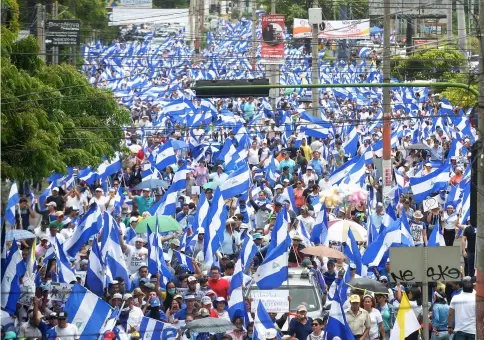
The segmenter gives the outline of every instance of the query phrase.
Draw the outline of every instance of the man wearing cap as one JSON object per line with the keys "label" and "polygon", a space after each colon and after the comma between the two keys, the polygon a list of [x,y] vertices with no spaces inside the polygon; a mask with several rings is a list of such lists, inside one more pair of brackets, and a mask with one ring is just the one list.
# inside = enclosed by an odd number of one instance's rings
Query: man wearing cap
{"label": "man wearing cap", "polygon": [[312,180],[316,183],[318,179],[318,176],[311,165],[309,165],[306,170],[306,172],[302,175],[302,179],[305,185],[303,186],[307,187],[309,185],[309,181]]}
{"label": "man wearing cap", "polygon": [[463,170],[461,166],[457,166],[455,170],[455,174],[453,175],[449,181],[450,184],[456,186],[462,181],[463,175]]}
{"label": "man wearing cap", "polygon": [[54,340],[59,338],[63,340],[76,340],[80,339],[78,329],[74,324],[67,323],[68,314],[63,311],[58,313],[57,318],[58,322],[57,326],[52,328],[47,331],[47,340]]}
{"label": "man wearing cap", "polygon": [[218,318],[218,315],[216,311],[213,307],[213,303],[211,298],[208,296],[203,296],[200,301],[201,301],[201,306],[209,311],[210,317]]}
{"label": "man wearing cap", "polygon": [[306,247],[302,244],[302,240],[301,236],[297,235],[292,236],[292,244],[290,249],[288,258],[289,266],[292,267],[297,267],[301,265],[303,259],[303,255],[300,251]]}
{"label": "man wearing cap", "polygon": [[359,295],[354,294],[350,296],[349,300],[351,307],[345,310],[346,319],[355,339],[365,340],[369,332],[371,325],[371,321],[369,313],[364,309],[360,307],[360,302],[361,300]]}
{"label": "man wearing cap", "polygon": [[33,309],[28,314],[28,321],[22,324],[19,329],[18,336],[22,338],[41,338],[49,328],[45,322],[41,321],[42,315],[39,311],[38,305],[39,301],[37,297],[34,297],[33,302]]}
{"label": "man wearing cap", "polygon": [[413,218],[410,222],[409,224],[410,230],[415,246],[417,246],[422,247],[427,245],[427,235],[426,226],[424,222],[422,221],[423,217],[422,211],[418,210],[413,213]]}
{"label": "man wearing cap", "polygon": [[132,274],[137,272],[143,262],[147,262],[146,261],[148,254],[148,250],[144,246],[144,240],[140,237],[136,238],[135,242],[135,246],[130,245],[125,243],[124,239],[121,235],[120,242],[122,250],[126,254],[127,258],[128,271]]}
{"label": "man wearing cap", "polygon": [[150,189],[148,188],[143,188],[142,193],[142,195],[138,196],[133,196],[130,191],[128,193],[129,199],[133,199],[134,207],[138,209],[140,215],[142,215],[144,212],[149,210],[153,203],[153,199],[150,195]]}
{"label": "man wearing cap", "polygon": [[454,212],[454,208],[451,204],[447,205],[442,218],[444,223],[443,224],[444,229],[443,231],[443,235],[445,242],[445,246],[453,246],[456,235],[456,233],[458,222],[458,214]]}
{"label": "man wearing cap", "polygon": [[197,278],[193,276],[189,276],[187,279],[188,288],[179,288],[179,291],[181,291],[183,295],[183,296],[185,300],[187,295],[193,295],[197,301],[201,301],[199,300],[206,294],[199,289],[197,289]]}
{"label": "man wearing cap", "polygon": [[89,202],[89,206],[90,206],[94,203],[96,203],[99,208],[102,211],[100,212],[104,212],[106,209],[107,198],[103,195],[103,189],[101,188],[96,188],[95,191],[94,197],[91,198]]}
{"label": "man wearing cap", "polygon": [[138,329],[144,316],[143,311],[139,307],[135,305],[135,300],[132,294],[129,293],[125,293],[123,297],[123,301],[125,301],[125,307],[127,304],[129,311],[127,323],[127,330],[128,332],[133,331]]}
{"label": "man wearing cap", "polygon": [[306,305],[302,304],[297,307],[297,314],[295,318],[292,318],[289,324],[289,329],[288,333],[294,336],[298,339],[306,339],[312,332],[312,318],[307,316],[307,309]]}
{"label": "man wearing cap", "polygon": [[268,221],[269,215],[272,210],[271,204],[272,202],[266,198],[266,194],[265,191],[258,191],[258,197],[256,200],[252,199],[252,193],[249,189],[249,197],[251,206],[255,209],[255,214],[256,228],[264,228]]}
{"label": "man wearing cap", "polygon": [[186,307],[182,309],[175,314],[175,318],[179,320],[185,320],[187,316],[195,316],[195,310],[196,312],[195,305],[196,299],[195,295],[191,294],[189,294],[184,297],[184,302],[186,303]]}
{"label": "man wearing cap", "polygon": [[63,196],[59,195],[59,193],[60,189],[58,187],[54,187],[52,190],[52,195],[47,197],[44,204],[47,206],[47,204],[51,202],[55,202],[56,204],[57,210],[63,211],[64,210],[64,206],[65,204]]}

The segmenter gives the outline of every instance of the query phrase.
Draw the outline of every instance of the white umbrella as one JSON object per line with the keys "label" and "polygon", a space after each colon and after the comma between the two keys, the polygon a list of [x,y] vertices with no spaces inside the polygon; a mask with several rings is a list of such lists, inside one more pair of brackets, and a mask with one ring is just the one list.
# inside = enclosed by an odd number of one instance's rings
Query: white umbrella
{"label": "white umbrella", "polygon": [[137,144],[132,144],[134,145],[130,145],[129,148],[131,152],[136,153],[142,148],[141,145]]}
{"label": "white umbrella", "polygon": [[328,222],[328,227],[329,225],[328,231],[327,240],[334,241],[342,242],[346,242],[348,231],[350,228],[352,232],[356,241],[367,241],[367,230],[362,226],[355,222],[351,220],[334,220]]}

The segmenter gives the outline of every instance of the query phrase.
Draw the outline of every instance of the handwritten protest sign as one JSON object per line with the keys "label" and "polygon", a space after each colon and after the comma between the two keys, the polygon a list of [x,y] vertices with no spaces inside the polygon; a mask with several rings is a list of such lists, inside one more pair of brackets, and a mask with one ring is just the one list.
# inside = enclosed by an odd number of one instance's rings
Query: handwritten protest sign
{"label": "handwritten protest sign", "polygon": [[281,313],[285,313],[289,311],[289,300],[288,302],[289,290],[270,290],[272,291],[264,290],[253,290],[249,293],[252,299],[251,308],[252,313],[256,311],[259,301],[263,301],[262,302],[267,312]]}

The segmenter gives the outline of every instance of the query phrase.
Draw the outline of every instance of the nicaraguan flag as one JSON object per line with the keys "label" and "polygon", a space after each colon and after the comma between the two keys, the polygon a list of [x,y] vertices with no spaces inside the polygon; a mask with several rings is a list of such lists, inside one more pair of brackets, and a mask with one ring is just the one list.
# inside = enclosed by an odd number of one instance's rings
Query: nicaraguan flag
{"label": "nicaraguan flag", "polygon": [[64,310],[68,316],[68,322],[76,326],[81,340],[97,340],[99,336],[99,332],[108,318],[110,317],[112,311],[110,305],[88,290],[76,283],[73,287],[70,295],[65,305]]}
{"label": "nicaraguan flag", "polygon": [[13,228],[15,225],[15,214],[16,206],[19,202],[19,198],[17,186],[16,182],[14,181],[11,186],[5,211],[5,219],[8,224]]}
{"label": "nicaraguan flag", "polygon": [[160,256],[159,252],[162,251],[159,246],[158,237],[158,223],[156,223],[155,232],[153,232],[149,226],[147,226],[148,234],[148,269],[150,274],[153,275],[158,274],[160,269],[159,260],[160,262]]}
{"label": "nicaraguan flag", "polygon": [[429,238],[428,242],[428,246],[445,246],[445,242],[440,224],[437,219],[437,223],[434,228]]}
{"label": "nicaraguan flag", "polygon": [[[268,329],[276,329],[274,323],[267,312],[261,300],[260,300],[255,314],[254,323],[254,340],[262,340],[266,339],[265,335]],[[277,339],[280,340],[281,338],[277,331]]]}
{"label": "nicaraguan flag", "polygon": [[344,252],[353,263],[355,264],[356,268],[356,274],[360,275],[361,277],[363,270],[363,266],[361,258],[361,254],[358,246],[354,237],[353,233],[350,228],[348,231],[347,241],[345,243]]}
{"label": "nicaraguan flag", "polygon": [[90,208],[82,218],[75,230],[72,236],[65,242],[63,246],[65,251],[69,256],[74,257],[84,244],[88,242],[90,237],[97,234],[100,230],[102,220],[101,216],[101,212],[99,208],[96,203],[95,203],[90,206]]}
{"label": "nicaraguan flag", "polygon": [[228,312],[231,320],[238,316],[248,321],[248,317],[245,303],[244,299],[243,286],[244,274],[243,272],[241,258],[236,262],[234,274],[231,279],[230,286],[228,292],[230,298],[228,302]]}
{"label": "nicaraguan flag", "polygon": [[59,280],[59,282],[65,283],[69,283],[76,282],[76,277],[65,254],[63,247],[60,243],[58,239],[56,239],[57,244],[55,250],[57,265]]}
{"label": "nicaraguan flag", "polygon": [[142,319],[139,328],[139,332],[142,340],[173,340],[177,339],[178,331],[175,327],[168,323],[164,323],[148,317],[142,317]]}
{"label": "nicaraguan flag", "polygon": [[244,238],[239,257],[240,257],[241,262],[242,266],[243,269],[247,269],[247,266],[251,264],[253,259],[257,252],[257,247],[253,240],[251,236],[247,234],[245,234]]}
{"label": "nicaraguan flag", "polygon": [[152,165],[156,167],[161,173],[166,167],[175,165],[177,161],[175,152],[170,141],[169,141],[163,145],[158,149],[150,155],[149,160]]}
{"label": "nicaraguan flag", "polygon": [[204,243],[204,260],[205,264],[211,265],[215,259],[215,252],[219,249],[221,242],[219,235],[219,231],[224,232],[228,212],[225,205],[225,202],[221,193],[220,188],[217,188],[213,198],[213,202],[210,208],[210,212],[209,213],[210,219],[204,226],[205,230]]}
{"label": "nicaraguan flag", "polygon": [[189,271],[193,273],[195,273],[195,267],[194,269],[193,259],[186,255],[180,252],[176,251],[175,254],[176,257],[180,265],[182,264],[186,265]]}
{"label": "nicaraguan flag", "polygon": [[89,255],[89,260],[86,275],[85,286],[98,296],[104,296],[104,266],[100,250],[98,244],[97,240],[94,240],[92,246],[91,251]]}
{"label": "nicaraguan flag", "polygon": [[276,289],[280,287],[284,281],[286,281],[288,277],[288,258],[289,254],[288,252],[291,242],[286,229],[286,239],[282,242],[268,254],[262,263],[258,268],[255,277],[256,283],[259,289],[266,290]]}
{"label": "nicaraguan flag", "polygon": [[267,249],[267,254],[271,253],[270,252],[281,244],[285,242],[288,236],[288,226],[289,224],[287,211],[285,204],[277,215],[275,224],[271,233],[271,239]]}
{"label": "nicaraguan flag", "polygon": [[410,177],[410,184],[414,198],[417,203],[421,202],[433,193],[439,192],[440,190],[444,190],[448,187],[450,168],[449,164],[443,166],[435,171],[427,175],[420,177]]}
{"label": "nicaraguan flag", "polygon": [[21,293],[20,284],[20,279],[25,273],[27,268],[23,260],[21,252],[18,248],[17,243],[14,241],[5,262],[5,269],[2,268],[3,275],[2,280],[1,307],[11,315],[15,314],[16,310],[16,306]]}
{"label": "nicaraguan flag", "polygon": [[[346,320],[344,309],[339,294],[334,294],[333,300],[331,303],[331,307],[328,320],[324,332],[324,339],[333,340],[340,339],[351,340],[355,339],[349,326]],[[344,281],[339,284],[343,285]]]}
{"label": "nicaraguan flag", "polygon": [[325,204],[323,204],[320,210],[317,215],[310,237],[310,241],[316,244],[325,244],[328,233],[328,217]]}
{"label": "nicaraguan flag", "polygon": [[234,171],[220,187],[221,193],[224,199],[226,200],[233,197],[240,195],[248,191],[250,184],[250,172],[247,164],[244,164],[243,166]]}
{"label": "nicaraguan flag", "polygon": [[[404,235],[402,232],[402,224],[400,220],[397,220],[389,227],[383,229],[376,240],[373,243],[369,245],[362,258],[362,263],[367,265],[369,267],[374,266],[378,266],[389,250],[393,246],[410,246],[409,240]],[[413,244],[413,238],[412,241]]]}

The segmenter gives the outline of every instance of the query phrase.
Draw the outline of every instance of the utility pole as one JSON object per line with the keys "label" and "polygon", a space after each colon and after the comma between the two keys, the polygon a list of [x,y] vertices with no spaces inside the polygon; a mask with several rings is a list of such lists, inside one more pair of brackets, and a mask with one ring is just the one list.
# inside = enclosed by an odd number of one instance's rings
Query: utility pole
{"label": "utility pole", "polygon": [[464,0],[457,0],[456,3],[457,20],[458,30],[458,47],[461,52],[467,61],[468,58],[467,53],[467,42],[466,25],[464,5]]}
{"label": "utility pole", "polygon": [[35,7],[36,11],[36,28],[37,40],[39,47],[39,56],[45,63],[46,59],[45,34],[45,6],[39,3],[37,3]]}
{"label": "utility pole", "polygon": [[[59,62],[59,47],[57,46],[52,46],[52,63],[53,65],[57,65]],[[58,10],[59,6],[58,5],[58,1],[56,0],[53,4],[52,17],[54,20],[58,18]]]}
{"label": "utility pole", "polygon": [[447,37],[448,39],[452,38],[453,32],[453,0],[448,0],[447,15]]}
{"label": "utility pole", "polygon": [[195,0],[190,0],[189,7],[189,19],[188,23],[189,27],[189,36],[187,40],[189,41],[189,45],[192,49],[194,46],[193,40],[194,36],[194,4]]}
{"label": "utility pole", "polygon": [[[384,201],[388,201],[390,192],[392,185],[392,180],[391,147],[391,119],[392,117],[390,95],[390,88],[384,86],[383,91],[383,157],[382,161],[383,177],[383,197]],[[390,54],[391,56],[390,35],[391,28],[390,21],[390,12],[391,0],[384,0],[384,42],[383,65],[383,83],[390,83]]]}
{"label": "utility pole", "polygon": [[479,22],[475,25],[479,25],[478,36],[480,43],[480,52],[478,88],[479,89],[478,106],[478,124],[477,128],[479,137],[478,144],[478,153],[476,158],[478,175],[477,180],[477,225],[472,226],[477,228],[476,233],[475,257],[476,273],[476,339],[484,339],[484,248],[484,157],[484,150],[483,146],[484,130],[484,39],[484,1],[479,1]]}
{"label": "utility pole", "polygon": [[251,53],[252,61],[251,59],[252,65],[252,70],[254,73],[254,77],[255,79],[256,67],[256,59],[257,47],[257,43],[256,38],[257,40],[256,32],[257,24],[258,24],[256,12],[256,6],[257,4],[255,0],[252,0],[252,4],[251,8],[252,12],[251,33],[251,40],[252,38],[251,46],[252,48]]}
{"label": "utility pole", "polygon": [[[312,52],[311,75],[312,75],[311,80],[312,84],[319,84],[319,54],[318,48],[319,46],[318,41],[319,31],[319,27],[318,23],[312,23],[312,31],[311,48]],[[313,116],[320,118],[321,116],[319,106],[319,88],[312,88],[312,102]],[[318,4],[318,0],[313,0],[313,8],[317,10]],[[322,20],[322,15],[318,15],[318,19]],[[321,9],[319,9],[319,13],[321,13]]]}
{"label": "utility pole", "polygon": [[195,14],[194,12],[195,18],[195,59],[197,63],[198,61],[200,49],[199,32],[200,23],[199,22],[199,13],[200,9],[199,0],[193,0],[194,4]]}
{"label": "utility pole", "polygon": [[[273,85],[278,84],[278,79],[279,65],[277,64],[268,64],[268,70],[270,82]],[[269,94],[269,98],[272,109],[274,114],[276,113],[276,99],[278,95],[279,91],[279,89],[270,89]],[[271,0],[271,14],[276,14],[276,0]]]}

